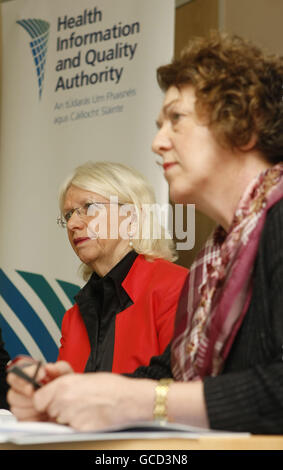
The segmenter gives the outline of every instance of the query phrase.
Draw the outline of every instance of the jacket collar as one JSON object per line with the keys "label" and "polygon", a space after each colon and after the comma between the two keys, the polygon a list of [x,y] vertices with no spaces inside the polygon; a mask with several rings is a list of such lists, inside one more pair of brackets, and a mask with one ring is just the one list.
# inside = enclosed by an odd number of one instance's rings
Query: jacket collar
{"label": "jacket collar", "polygon": [[146,261],[145,256],[140,254],[138,255],[133,264],[126,277],[122,283],[122,286],[133,301],[134,302],[136,301],[142,292],[148,288],[148,284],[151,282],[151,278],[150,274],[155,266],[155,261]]}

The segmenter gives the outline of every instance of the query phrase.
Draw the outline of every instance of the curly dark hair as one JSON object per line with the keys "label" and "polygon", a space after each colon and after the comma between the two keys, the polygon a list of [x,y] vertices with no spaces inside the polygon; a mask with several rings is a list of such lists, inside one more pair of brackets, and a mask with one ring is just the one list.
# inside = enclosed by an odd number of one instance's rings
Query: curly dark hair
{"label": "curly dark hair", "polygon": [[247,144],[254,134],[258,138],[254,148],[262,152],[269,161],[276,163],[283,160],[283,58],[278,56],[265,54],[263,50],[246,40],[235,35],[231,36],[217,32],[212,32],[207,38],[194,38],[182,52],[180,58],[167,65],[159,67],[157,71],[157,80],[162,90],[166,91],[171,86],[181,87],[185,85],[193,85],[196,95],[196,110],[199,115],[206,116],[207,124],[211,129],[219,142],[231,148],[240,148]]}

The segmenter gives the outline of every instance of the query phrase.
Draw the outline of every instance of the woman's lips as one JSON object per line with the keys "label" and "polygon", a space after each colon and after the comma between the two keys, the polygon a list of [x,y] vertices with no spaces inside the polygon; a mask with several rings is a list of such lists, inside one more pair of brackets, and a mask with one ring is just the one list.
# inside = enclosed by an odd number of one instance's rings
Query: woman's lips
{"label": "woman's lips", "polygon": [[88,240],[90,240],[90,238],[88,237],[79,237],[81,238],[77,238],[73,240],[75,245],[77,246],[77,245],[82,243]]}
{"label": "woman's lips", "polygon": [[168,170],[170,168],[176,164],[176,162],[167,162],[169,163],[164,163],[163,166],[164,171]]}

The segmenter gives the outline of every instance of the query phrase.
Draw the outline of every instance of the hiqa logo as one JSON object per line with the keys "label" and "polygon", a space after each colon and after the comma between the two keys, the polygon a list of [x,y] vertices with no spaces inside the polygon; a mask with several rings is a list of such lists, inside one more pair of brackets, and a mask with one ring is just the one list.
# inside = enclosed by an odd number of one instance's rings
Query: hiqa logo
{"label": "hiqa logo", "polygon": [[20,20],[16,22],[23,27],[28,33],[32,39],[30,45],[35,65],[37,75],[39,90],[39,99],[41,99],[43,88],[44,76],[48,45],[48,41],[50,26],[49,22],[39,19],[29,19],[25,20]]}

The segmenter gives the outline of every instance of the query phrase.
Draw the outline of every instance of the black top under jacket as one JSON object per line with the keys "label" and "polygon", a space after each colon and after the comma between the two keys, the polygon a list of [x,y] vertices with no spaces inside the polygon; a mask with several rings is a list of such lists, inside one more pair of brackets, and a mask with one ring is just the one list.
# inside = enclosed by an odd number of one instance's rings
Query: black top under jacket
{"label": "black top under jacket", "polygon": [[85,372],[106,371],[111,371],[113,359],[115,331],[115,319],[117,314],[132,305],[132,301],[122,286],[122,284],[134,262],[138,254],[131,250],[108,274],[101,278],[94,272],[87,283],[75,297],[77,303],[88,333],[90,343],[91,351],[89,358],[86,365]]}

